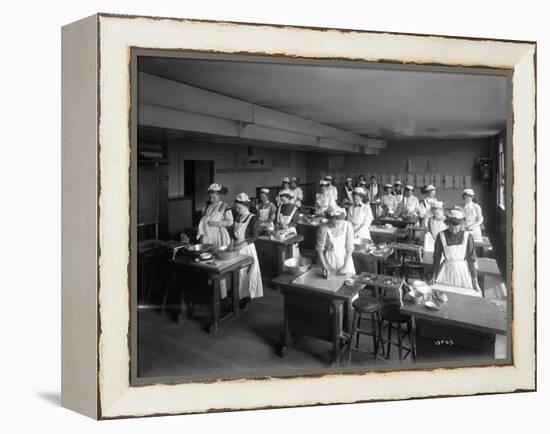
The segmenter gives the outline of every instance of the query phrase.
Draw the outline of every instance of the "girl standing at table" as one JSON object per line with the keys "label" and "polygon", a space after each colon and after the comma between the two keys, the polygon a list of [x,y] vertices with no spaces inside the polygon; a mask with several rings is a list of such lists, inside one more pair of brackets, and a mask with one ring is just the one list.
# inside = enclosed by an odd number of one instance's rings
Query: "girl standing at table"
{"label": "girl standing at table", "polygon": [[480,205],[475,202],[475,192],[471,189],[465,189],[463,192],[463,199],[464,203],[461,208],[465,215],[464,227],[466,231],[470,232],[474,238],[479,238],[482,236],[481,229],[481,225],[484,220],[482,212]]}
{"label": "girl standing at table", "polygon": [[473,238],[471,234],[462,229],[464,221],[464,213],[460,210],[452,209],[446,221],[448,228],[440,232],[437,236],[434,249],[433,274],[432,282],[481,291],[477,281],[476,260],[475,250]]}
{"label": "girl standing at table", "polygon": [[354,249],[354,234],[352,224],[345,220],[345,211],[341,208],[337,206],[326,209],[325,215],[326,222],[320,226],[318,231],[316,248],[318,255],[318,259],[322,269],[331,274],[344,275],[348,273],[355,274],[355,269],[352,257]]}
{"label": "girl standing at table", "polygon": [[321,179],[319,183],[320,188],[320,192],[316,194],[315,213],[317,215],[323,215],[326,210],[330,207],[337,207],[336,202],[329,190],[330,183],[324,179]]}
{"label": "girl standing at table", "polygon": [[235,204],[236,215],[232,229],[233,246],[238,249],[240,254],[247,255],[253,258],[253,263],[248,267],[240,270],[239,297],[241,300],[241,308],[247,307],[250,303],[251,299],[263,296],[263,284],[256,249],[254,243],[259,234],[259,226],[257,217],[250,212],[251,201],[246,193],[239,193],[236,197]]}
{"label": "girl standing at table", "polygon": [[221,200],[221,195],[227,194],[227,189],[220,184],[214,183],[208,189],[208,200],[203,210],[201,219],[198,226],[197,240],[201,243],[208,244],[212,244],[214,249],[230,244],[230,237],[227,229],[233,224],[233,216],[229,207],[226,203]]}
{"label": "girl standing at table", "polygon": [[281,193],[280,198],[281,202],[276,211],[275,216],[275,224],[277,229],[284,230],[288,230],[292,231],[296,234],[295,224],[297,220],[298,214],[298,208],[292,203],[293,195],[291,191],[286,191]]}
{"label": "girl standing at table", "polygon": [[298,185],[298,178],[294,177],[293,177],[289,180],[291,181],[290,186],[290,192],[291,192],[293,196],[292,203],[298,208],[300,208],[302,204],[303,200],[303,192],[302,188]]}
{"label": "girl standing at table", "polygon": [[353,203],[353,190],[354,192],[353,183],[353,179],[351,178],[347,178],[343,186],[342,191],[342,204],[344,205],[348,205],[352,203]]}
{"label": "girl standing at table", "polygon": [[433,252],[434,250],[435,240],[437,239],[437,235],[443,230],[447,229],[447,225],[445,223],[445,217],[444,213],[443,202],[437,201],[432,204],[432,215],[425,221],[425,225],[427,229],[424,239],[424,245],[423,247],[424,251]]}
{"label": "girl standing at table", "polygon": [[348,221],[351,223],[354,230],[354,238],[371,239],[370,231],[369,229],[373,220],[373,216],[370,204],[365,202],[366,196],[366,192],[362,187],[358,187],[353,190],[353,203],[348,210]]}
{"label": "girl standing at table", "polygon": [[277,208],[269,199],[269,189],[263,187],[260,191],[260,200],[256,207],[258,214],[260,229],[274,229],[274,222],[276,214]]}

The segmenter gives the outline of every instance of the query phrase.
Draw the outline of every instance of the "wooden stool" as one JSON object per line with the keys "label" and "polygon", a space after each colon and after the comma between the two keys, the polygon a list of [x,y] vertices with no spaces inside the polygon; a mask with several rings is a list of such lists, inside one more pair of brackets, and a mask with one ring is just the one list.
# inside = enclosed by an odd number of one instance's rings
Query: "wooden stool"
{"label": "wooden stool", "polygon": [[385,268],[385,274],[389,276],[401,277],[402,273],[402,263],[400,260],[391,258],[386,261]]}
{"label": "wooden stool", "polygon": [[[350,366],[352,351],[359,351],[359,339],[360,335],[372,336],[373,346],[373,352],[375,361],[378,354],[380,339],[380,302],[375,298],[367,296],[361,296],[353,302],[354,314],[353,312],[352,328],[348,345],[348,366]],[[371,330],[369,331],[360,328],[361,319],[368,315],[371,325]]]}
{"label": "wooden stool", "polygon": [[[410,316],[401,313],[399,304],[387,304],[382,307],[380,311],[381,320],[380,335],[381,345],[387,345],[386,356],[389,360],[390,356],[391,346],[397,346],[399,354],[399,363],[409,355],[414,362],[416,355],[412,333],[412,320]],[[386,340],[382,335],[382,328],[386,321],[388,325],[388,334]],[[403,345],[403,338],[408,336],[410,344],[410,348]],[[394,328],[397,332],[397,342],[392,340],[392,331]],[[403,325],[406,325],[406,331],[401,330]],[[406,354],[402,354],[404,350]]]}
{"label": "wooden stool", "polygon": [[408,260],[410,261],[405,261],[404,268],[404,273],[405,281],[409,282],[409,278],[417,280],[424,280],[424,265],[420,262],[416,261],[412,261]]}

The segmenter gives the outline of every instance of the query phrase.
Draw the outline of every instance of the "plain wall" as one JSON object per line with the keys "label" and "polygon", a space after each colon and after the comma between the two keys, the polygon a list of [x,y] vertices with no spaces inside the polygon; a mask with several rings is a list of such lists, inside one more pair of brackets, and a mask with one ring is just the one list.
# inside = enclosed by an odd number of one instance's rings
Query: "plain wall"
{"label": "plain wall", "polygon": [[[219,172],[243,165],[242,161],[247,155],[248,147],[239,145],[198,143],[192,141],[168,143],[169,171],[169,198],[180,197],[184,195],[183,160],[213,160],[215,168],[214,181],[228,187],[228,193],[224,200],[231,203],[239,192],[244,192],[253,197],[257,186],[273,185],[280,185],[284,176],[295,176],[303,180],[306,176],[306,153],[301,151],[289,151],[273,148],[253,146],[253,156],[265,159],[267,168],[259,171],[231,173]],[[273,167],[273,162],[288,151],[288,167]]]}

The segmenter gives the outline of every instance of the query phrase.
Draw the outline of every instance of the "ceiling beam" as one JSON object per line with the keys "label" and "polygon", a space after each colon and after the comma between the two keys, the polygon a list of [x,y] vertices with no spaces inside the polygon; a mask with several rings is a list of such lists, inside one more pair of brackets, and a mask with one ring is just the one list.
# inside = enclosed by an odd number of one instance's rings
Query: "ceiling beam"
{"label": "ceiling beam", "polygon": [[346,148],[352,147],[358,150],[353,152],[367,153],[365,149],[383,149],[387,143],[383,140],[367,138],[345,130],[261,106],[217,93],[142,72],[140,72],[138,83],[140,104],[163,107],[192,114],[216,118],[223,120],[238,122],[246,126],[254,125],[259,128],[264,127],[269,129],[269,134],[275,134],[272,130],[279,130],[314,137],[317,143],[320,139],[331,140],[336,145],[343,143],[347,144]]}
{"label": "ceiling beam", "polygon": [[252,124],[244,124],[240,122],[193,113],[147,104],[140,103],[138,110],[138,125],[145,127],[153,127],[210,134],[221,137],[243,139],[243,141],[270,142],[305,147],[325,152],[334,151],[365,155],[378,154],[379,150],[372,148],[366,148],[362,146],[319,137]]}

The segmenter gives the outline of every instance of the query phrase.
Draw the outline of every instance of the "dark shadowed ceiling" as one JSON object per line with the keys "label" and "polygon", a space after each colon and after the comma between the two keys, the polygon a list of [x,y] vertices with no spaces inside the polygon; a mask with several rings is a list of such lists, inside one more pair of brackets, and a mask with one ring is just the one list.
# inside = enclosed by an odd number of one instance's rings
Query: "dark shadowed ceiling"
{"label": "dark shadowed ceiling", "polygon": [[321,66],[216,60],[204,60],[158,57],[141,57],[139,70],[244,100],[253,103],[351,131],[365,136],[389,139],[402,138],[454,138],[485,137],[494,135],[506,127],[507,83],[505,76],[465,73],[347,67]]}

